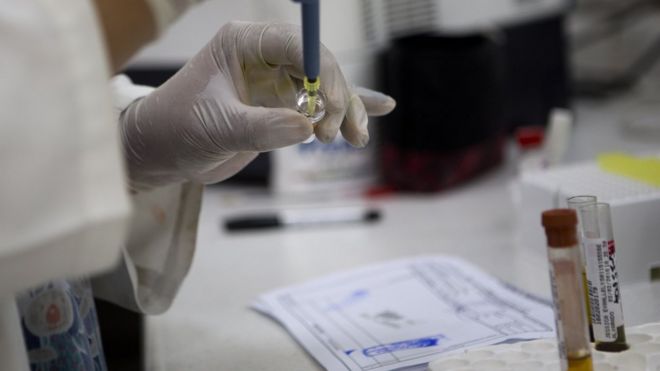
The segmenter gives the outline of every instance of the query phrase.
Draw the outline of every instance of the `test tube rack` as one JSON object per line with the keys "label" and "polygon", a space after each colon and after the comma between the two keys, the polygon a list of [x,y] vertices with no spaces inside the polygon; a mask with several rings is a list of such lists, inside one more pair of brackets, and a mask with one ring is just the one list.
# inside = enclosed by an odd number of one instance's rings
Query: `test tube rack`
{"label": "test tube rack", "polygon": [[[546,242],[543,229],[540,225],[540,216],[543,210],[566,206],[566,198],[578,195],[596,195],[599,202],[608,202],[611,206],[614,235],[617,251],[617,270],[619,274],[619,282],[626,284],[649,281],[660,271],[660,230],[657,226],[657,222],[660,218],[660,188],[645,184],[638,181],[605,172],[594,161],[549,169],[522,173],[513,189],[513,199],[517,215],[516,232],[516,245],[524,249],[537,252],[541,260],[547,260]],[[545,268],[539,267],[540,272]]]}
{"label": "test tube rack", "polygon": [[[428,371],[528,371],[532,370],[545,371],[560,371],[559,358],[556,341],[548,339],[542,339],[533,341],[487,346],[453,353],[440,358],[429,363]],[[592,358],[595,371],[660,371],[660,323],[651,323],[644,325],[626,328],[627,339],[631,349],[618,353],[608,353],[595,350],[592,345]]]}

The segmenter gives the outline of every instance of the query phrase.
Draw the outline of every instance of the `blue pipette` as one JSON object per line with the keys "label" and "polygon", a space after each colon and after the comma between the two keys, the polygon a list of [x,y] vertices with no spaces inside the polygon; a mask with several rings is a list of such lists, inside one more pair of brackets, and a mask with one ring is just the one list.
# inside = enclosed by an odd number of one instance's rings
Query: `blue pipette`
{"label": "blue pipette", "polygon": [[292,1],[300,3],[302,8],[301,15],[302,28],[303,46],[304,70],[305,75],[310,82],[314,83],[319,76],[320,66],[320,9],[319,0],[294,0]]}
{"label": "blue pipette", "polygon": [[301,14],[303,47],[303,60],[305,77],[303,82],[304,87],[309,96],[307,103],[307,114],[311,116],[315,112],[317,101],[318,92],[320,88],[320,9],[319,0],[292,0],[301,4]]}

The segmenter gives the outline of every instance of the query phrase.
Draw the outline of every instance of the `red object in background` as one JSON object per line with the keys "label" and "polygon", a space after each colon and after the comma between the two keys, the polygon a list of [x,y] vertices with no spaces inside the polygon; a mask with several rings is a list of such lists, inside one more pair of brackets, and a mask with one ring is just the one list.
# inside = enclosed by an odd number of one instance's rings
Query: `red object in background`
{"label": "red object in background", "polygon": [[364,196],[368,198],[380,198],[392,196],[395,192],[396,191],[393,187],[386,185],[375,185],[366,191]]}
{"label": "red object in background", "polygon": [[515,137],[516,141],[520,148],[526,149],[530,149],[539,147],[543,144],[545,133],[545,128],[542,126],[524,126],[516,129],[515,133]]}
{"label": "red object in background", "polygon": [[504,156],[505,139],[503,135],[459,150],[445,152],[441,151],[426,151],[410,149],[402,149],[392,145],[384,145],[381,156],[383,173],[385,184],[395,190],[404,191],[433,192],[446,189],[466,181],[492,168],[501,163]]}

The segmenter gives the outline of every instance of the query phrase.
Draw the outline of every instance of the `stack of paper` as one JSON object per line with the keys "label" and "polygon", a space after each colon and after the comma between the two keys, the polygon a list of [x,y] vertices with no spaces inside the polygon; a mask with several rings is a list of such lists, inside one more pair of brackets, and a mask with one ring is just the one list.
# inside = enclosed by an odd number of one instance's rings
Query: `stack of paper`
{"label": "stack of paper", "polygon": [[389,370],[407,367],[423,367],[430,361],[449,352],[462,351],[471,347],[554,336],[554,318],[550,302],[525,293],[509,286],[462,260],[450,257],[424,257],[385,263],[333,275],[310,282],[273,291],[263,295],[253,304],[254,308],[280,322],[317,360],[321,365],[330,370]]}

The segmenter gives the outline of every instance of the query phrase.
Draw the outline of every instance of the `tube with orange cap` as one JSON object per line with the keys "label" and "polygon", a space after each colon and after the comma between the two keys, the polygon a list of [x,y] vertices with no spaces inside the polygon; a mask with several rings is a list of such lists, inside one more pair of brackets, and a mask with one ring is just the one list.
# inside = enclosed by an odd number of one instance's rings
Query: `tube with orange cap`
{"label": "tube with orange cap", "polygon": [[554,209],[542,212],[542,223],[545,229],[547,240],[551,283],[555,312],[556,329],[559,348],[561,371],[593,371],[588,331],[588,325],[581,273],[582,272],[581,255],[578,245],[576,229],[577,225],[577,215],[574,209]]}

